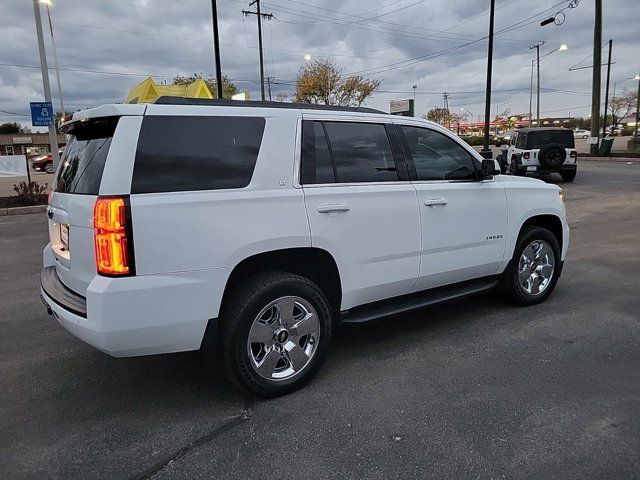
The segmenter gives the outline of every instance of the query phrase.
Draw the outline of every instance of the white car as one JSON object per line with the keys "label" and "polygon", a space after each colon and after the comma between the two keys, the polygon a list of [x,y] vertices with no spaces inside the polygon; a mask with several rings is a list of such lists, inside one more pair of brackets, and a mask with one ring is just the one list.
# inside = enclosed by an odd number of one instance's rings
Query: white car
{"label": "white car", "polygon": [[586,130],[578,129],[574,130],[573,129],[573,133],[574,139],[588,139],[590,136],[590,132]]}
{"label": "white car", "polygon": [[512,138],[501,166],[502,171],[510,174],[523,176],[529,173],[559,173],[565,182],[570,182],[574,180],[577,172],[577,152],[573,135],[570,129],[556,127],[542,127],[538,128],[525,128],[518,130]]}
{"label": "white car", "polygon": [[[40,293],[49,312],[73,335],[116,358],[202,349],[208,361],[220,363],[229,377],[244,389],[262,396],[282,395],[304,385],[322,365],[334,330],[342,322],[365,322],[499,287],[507,298],[523,306],[544,301],[555,289],[567,252],[569,235],[561,189],[538,180],[500,175],[494,160],[482,160],[471,147],[442,127],[428,121],[388,115],[374,110],[275,103],[162,98],[149,105],[109,105],[76,113],[63,127],[71,138],[56,176],[48,208],[50,242],[44,250]],[[402,329],[401,317],[389,324]]]}

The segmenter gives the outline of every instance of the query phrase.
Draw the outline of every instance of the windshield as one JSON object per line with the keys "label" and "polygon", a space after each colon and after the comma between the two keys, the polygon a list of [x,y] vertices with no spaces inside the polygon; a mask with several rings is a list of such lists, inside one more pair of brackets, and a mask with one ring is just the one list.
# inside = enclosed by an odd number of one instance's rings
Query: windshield
{"label": "windshield", "polygon": [[78,123],[68,132],[71,136],[59,165],[53,184],[55,192],[98,195],[105,162],[118,119],[117,117],[108,117]]}
{"label": "windshield", "polygon": [[530,149],[539,149],[549,144],[558,144],[566,148],[574,148],[575,146],[573,132],[567,129],[565,130],[558,129],[560,130],[542,130],[538,131],[534,130],[528,132],[527,137],[527,147]]}

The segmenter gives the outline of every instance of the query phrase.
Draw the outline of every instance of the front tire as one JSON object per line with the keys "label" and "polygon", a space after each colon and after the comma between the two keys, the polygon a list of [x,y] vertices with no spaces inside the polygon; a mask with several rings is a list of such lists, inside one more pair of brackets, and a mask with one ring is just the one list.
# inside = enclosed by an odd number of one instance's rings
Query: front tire
{"label": "front tire", "polygon": [[317,285],[304,277],[284,272],[265,272],[249,279],[236,288],[225,302],[221,315],[221,352],[225,374],[235,383],[249,393],[264,397],[275,397],[289,393],[302,387],[316,374],[325,360],[333,329],[331,309],[325,296]]}
{"label": "front tire", "polygon": [[553,291],[557,283],[561,270],[561,253],[557,238],[548,230],[541,227],[532,226],[525,229],[521,234],[516,245],[513,257],[508,267],[503,274],[503,288],[509,301],[518,305],[527,306],[543,302]]}

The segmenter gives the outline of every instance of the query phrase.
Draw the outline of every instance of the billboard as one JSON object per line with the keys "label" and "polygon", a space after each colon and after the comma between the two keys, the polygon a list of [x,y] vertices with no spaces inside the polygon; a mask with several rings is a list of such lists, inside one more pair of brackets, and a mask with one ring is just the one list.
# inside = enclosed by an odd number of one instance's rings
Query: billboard
{"label": "billboard", "polygon": [[389,103],[389,113],[391,114],[403,116],[414,116],[414,99],[404,99],[402,100],[391,100]]}

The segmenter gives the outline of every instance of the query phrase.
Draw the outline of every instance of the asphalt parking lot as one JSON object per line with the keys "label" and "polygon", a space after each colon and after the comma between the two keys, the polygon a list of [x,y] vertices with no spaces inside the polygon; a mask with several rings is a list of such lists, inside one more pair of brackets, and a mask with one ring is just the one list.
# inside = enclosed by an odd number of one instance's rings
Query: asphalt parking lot
{"label": "asphalt parking lot", "polygon": [[195,353],[113,360],[74,338],[47,316],[38,297],[41,248],[47,243],[44,214],[0,218],[0,478],[168,479],[173,478],[288,478],[305,479],[344,478],[567,479],[640,478],[640,164],[583,162],[575,182],[564,185],[572,237],[568,258],[558,287],[547,303],[522,309],[502,303],[494,294],[477,297],[368,325],[340,329],[327,362],[317,378],[304,389],[289,396],[268,401],[252,399],[232,388],[220,374],[205,374]]}

